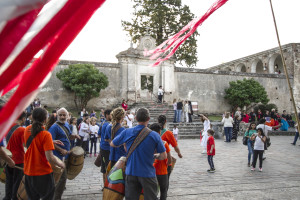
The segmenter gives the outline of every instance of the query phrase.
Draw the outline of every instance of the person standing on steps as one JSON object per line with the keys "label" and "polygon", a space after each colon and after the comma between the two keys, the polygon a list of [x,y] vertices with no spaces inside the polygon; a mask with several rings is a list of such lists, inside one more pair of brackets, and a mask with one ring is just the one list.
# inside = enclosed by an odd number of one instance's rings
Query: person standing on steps
{"label": "person standing on steps", "polygon": [[181,100],[179,98],[179,101],[177,103],[177,116],[176,120],[177,118],[177,123],[180,123],[181,121],[181,115],[183,107],[183,104]]}
{"label": "person standing on steps", "polygon": [[158,103],[163,103],[163,99],[162,101],[163,97],[164,91],[162,87],[163,86],[159,86],[158,93]]}

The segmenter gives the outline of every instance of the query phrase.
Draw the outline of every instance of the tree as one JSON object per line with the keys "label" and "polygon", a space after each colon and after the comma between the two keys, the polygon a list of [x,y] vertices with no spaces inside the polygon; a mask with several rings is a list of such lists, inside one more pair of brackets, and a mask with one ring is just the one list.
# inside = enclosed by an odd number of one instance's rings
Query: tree
{"label": "tree", "polygon": [[74,65],[69,65],[69,67],[61,71],[56,74],[57,78],[63,82],[63,86],[68,90],[74,92],[74,102],[77,109],[81,109],[85,108],[89,100],[95,97],[99,97],[101,89],[105,89],[108,85],[108,80],[107,76],[94,67],[94,65],[88,64],[72,64]]}
{"label": "tree", "polygon": [[[156,38],[156,45],[160,44],[170,36],[178,32],[194,18],[194,14],[192,14],[188,6],[182,5],[181,0],[133,0],[136,5],[133,6],[134,10],[132,22],[122,21],[122,25],[125,31],[127,31],[132,40],[133,43],[137,43],[141,37],[145,35],[147,32],[154,38]],[[176,60],[181,64],[185,63],[189,67],[195,66],[198,60],[197,57],[197,43],[196,36],[200,34],[196,31],[193,35],[186,40],[178,49],[175,55]]]}
{"label": "tree", "polygon": [[252,103],[258,103],[267,104],[269,101],[268,96],[266,92],[264,87],[259,83],[253,79],[242,79],[244,80],[240,80],[229,82],[230,86],[229,88],[225,89],[225,94],[226,92],[225,98],[229,103],[235,110],[238,106],[239,107],[243,108],[244,106],[248,106]]}

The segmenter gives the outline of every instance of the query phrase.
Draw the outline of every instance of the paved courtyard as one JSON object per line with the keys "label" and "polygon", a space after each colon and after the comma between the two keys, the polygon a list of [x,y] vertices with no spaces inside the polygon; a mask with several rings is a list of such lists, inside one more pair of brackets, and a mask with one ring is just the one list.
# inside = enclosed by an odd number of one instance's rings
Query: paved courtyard
{"label": "paved courtyard", "polygon": [[[168,199],[176,200],[189,199],[288,199],[300,199],[300,145],[293,146],[290,144],[293,140],[293,136],[273,136],[271,139],[272,144],[270,148],[267,152],[267,158],[263,164],[263,172],[251,172],[247,164],[247,147],[241,144],[241,136],[237,142],[225,143],[221,140],[216,140],[216,155],[214,159],[216,171],[213,175],[206,172],[208,168],[207,157],[205,154],[201,154],[202,150],[198,139],[190,140],[180,140],[179,145],[184,157],[182,159],[178,159],[174,170],[170,179],[170,188],[168,194]],[[86,158],[83,171],[73,181],[67,180],[67,189],[64,193],[63,199],[77,200],[88,199],[102,199],[102,195],[101,191],[102,185],[102,175],[99,168],[95,167],[93,163],[95,158]],[[4,197],[4,184],[0,184],[0,196]],[[173,150],[173,155],[177,158]]]}

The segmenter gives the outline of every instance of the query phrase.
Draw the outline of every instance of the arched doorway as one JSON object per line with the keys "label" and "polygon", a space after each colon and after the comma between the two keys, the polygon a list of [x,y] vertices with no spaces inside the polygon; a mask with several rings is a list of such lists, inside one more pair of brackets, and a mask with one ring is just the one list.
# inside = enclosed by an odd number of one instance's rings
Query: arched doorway
{"label": "arched doorway", "polygon": [[264,73],[264,69],[263,64],[261,60],[257,58],[258,59],[256,59],[252,62],[251,69],[251,73],[257,73],[261,74]]}
{"label": "arched doorway", "polygon": [[241,63],[239,63],[236,67],[236,72],[246,72],[246,68],[245,64]]}
{"label": "arched doorway", "polygon": [[269,73],[282,73],[284,72],[281,56],[281,55],[277,53],[273,55],[272,55],[269,61]]}

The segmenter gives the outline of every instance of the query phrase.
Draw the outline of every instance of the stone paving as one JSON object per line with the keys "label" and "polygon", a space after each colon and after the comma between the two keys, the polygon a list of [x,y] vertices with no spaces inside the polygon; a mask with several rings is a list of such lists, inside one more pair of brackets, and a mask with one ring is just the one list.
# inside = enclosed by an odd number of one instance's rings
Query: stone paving
{"label": "stone paving", "polygon": [[[290,144],[293,140],[293,136],[273,136],[271,139],[272,144],[266,154],[267,158],[263,163],[263,172],[254,171],[252,173],[247,165],[247,147],[241,144],[242,137],[239,137],[237,142],[225,143],[220,139],[216,141],[216,155],[214,158],[216,173],[212,174],[205,172],[208,168],[207,157],[205,154],[201,154],[202,150],[198,139],[188,140],[180,140],[179,145],[184,157],[180,160],[172,149],[173,156],[178,158],[175,168],[170,179],[170,188],[168,194],[168,199],[176,200],[187,199],[249,199],[300,199],[300,145],[293,146]],[[102,175],[99,168],[95,167],[93,163],[95,158],[87,158],[85,160],[84,170],[75,179],[67,182],[67,188],[63,195],[63,199],[73,200],[90,199],[102,199],[102,195],[101,191],[102,185]],[[0,184],[0,196],[4,197],[4,184]]]}

